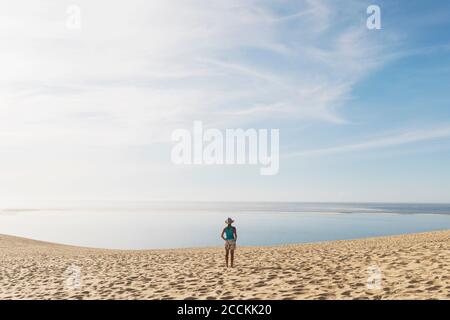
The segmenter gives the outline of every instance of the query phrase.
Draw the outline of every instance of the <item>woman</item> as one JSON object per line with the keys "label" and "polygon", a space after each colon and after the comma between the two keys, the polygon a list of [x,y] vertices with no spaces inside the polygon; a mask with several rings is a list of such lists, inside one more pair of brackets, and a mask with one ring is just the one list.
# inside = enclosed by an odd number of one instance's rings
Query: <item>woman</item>
{"label": "woman", "polygon": [[221,237],[225,242],[225,253],[226,267],[228,267],[228,261],[229,253],[231,254],[231,258],[230,263],[232,268],[233,267],[234,257],[234,251],[236,247],[237,234],[236,229],[232,224],[235,221],[230,218],[228,218],[225,222],[228,226],[224,228],[222,232]]}

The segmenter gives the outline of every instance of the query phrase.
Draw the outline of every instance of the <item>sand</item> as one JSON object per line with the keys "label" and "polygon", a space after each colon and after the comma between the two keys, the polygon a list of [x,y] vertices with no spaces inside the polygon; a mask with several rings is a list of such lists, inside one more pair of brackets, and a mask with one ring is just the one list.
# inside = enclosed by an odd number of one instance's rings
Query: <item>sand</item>
{"label": "sand", "polygon": [[450,299],[450,230],[436,232],[364,239],[267,247],[238,247],[236,254],[236,266],[232,269],[224,269],[223,248],[130,251],[82,248],[48,243],[4,235],[0,235],[0,299],[357,299]]}

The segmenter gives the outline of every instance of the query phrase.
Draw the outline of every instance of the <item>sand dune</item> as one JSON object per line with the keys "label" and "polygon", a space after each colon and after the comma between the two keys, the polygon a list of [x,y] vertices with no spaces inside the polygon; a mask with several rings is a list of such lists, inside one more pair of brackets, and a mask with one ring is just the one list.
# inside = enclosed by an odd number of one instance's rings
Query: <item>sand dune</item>
{"label": "sand dune", "polygon": [[92,249],[54,244],[8,236],[0,235],[0,259],[1,263],[0,299],[356,299],[450,299],[450,230],[446,231],[332,242],[266,247],[238,247],[236,268],[226,270],[223,265],[223,248],[129,251]]}

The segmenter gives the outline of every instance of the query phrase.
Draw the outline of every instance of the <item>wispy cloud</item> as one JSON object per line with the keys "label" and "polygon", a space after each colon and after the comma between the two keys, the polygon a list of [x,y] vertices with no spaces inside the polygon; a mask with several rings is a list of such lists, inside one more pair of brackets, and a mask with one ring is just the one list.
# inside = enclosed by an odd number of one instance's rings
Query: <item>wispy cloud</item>
{"label": "wispy cloud", "polygon": [[446,138],[450,137],[450,125],[424,130],[412,130],[393,135],[373,139],[358,143],[343,145],[327,148],[309,150],[285,154],[282,156],[286,158],[299,157],[320,156],[359,151],[376,149],[387,148],[407,144],[426,141]]}
{"label": "wispy cloud", "polygon": [[[335,123],[345,123],[338,111],[351,95],[353,86],[368,73],[380,65],[381,46],[376,39],[368,37],[360,23],[360,12],[353,10],[354,20],[336,14],[336,4],[330,1],[300,1],[288,12],[281,14],[277,3],[233,0],[221,1],[132,1],[126,5],[107,1],[81,1],[77,2],[81,9],[82,30],[75,31],[64,27],[67,18],[65,5],[53,1],[16,3],[0,8],[2,12],[0,40],[3,44],[0,53],[0,129],[8,139],[1,139],[0,144],[69,141],[74,143],[101,144],[121,143],[138,144],[169,140],[172,127],[201,116],[203,121],[228,126],[239,124],[252,125],[268,119],[313,120]],[[87,113],[104,115],[88,121],[78,115]],[[336,27],[329,28],[330,23],[336,23]]]}

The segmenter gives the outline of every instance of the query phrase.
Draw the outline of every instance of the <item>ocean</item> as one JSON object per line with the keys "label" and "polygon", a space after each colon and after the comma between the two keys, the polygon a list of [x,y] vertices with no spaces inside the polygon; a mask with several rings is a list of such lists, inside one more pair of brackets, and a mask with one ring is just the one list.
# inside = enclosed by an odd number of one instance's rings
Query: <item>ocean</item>
{"label": "ocean", "polygon": [[224,221],[228,216],[234,219],[238,234],[238,246],[260,246],[348,239],[450,229],[450,204],[394,204],[372,203],[306,203],[284,202],[111,202],[103,203],[86,202],[79,204],[60,203],[50,206],[0,209],[0,233],[65,244],[100,248],[123,249],[141,249],[207,247],[223,246],[219,235],[225,225]]}

